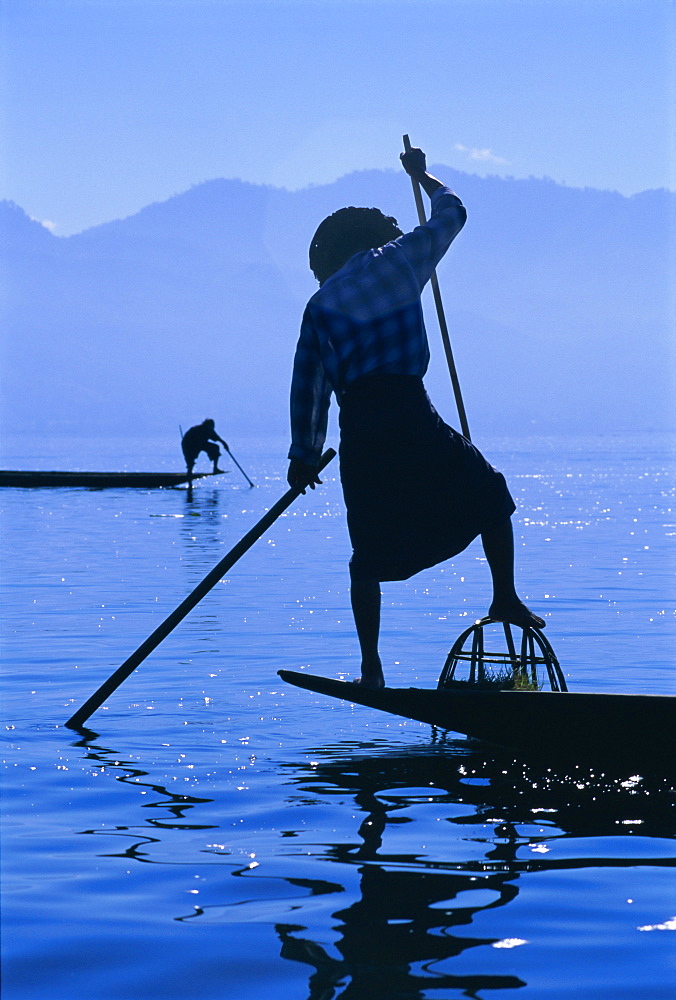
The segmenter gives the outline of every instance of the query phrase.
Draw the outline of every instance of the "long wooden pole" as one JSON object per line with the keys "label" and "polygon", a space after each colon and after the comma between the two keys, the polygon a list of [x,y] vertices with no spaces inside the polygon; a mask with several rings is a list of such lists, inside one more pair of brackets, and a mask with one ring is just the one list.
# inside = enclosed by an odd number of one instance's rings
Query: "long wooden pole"
{"label": "long wooden pole", "polygon": [[[290,488],[241,540],[235,545],[182,602],[137,649],[72,716],[64,725],[72,729],[81,729],[87,720],[136,668],[185,617],[207,593],[304,490],[308,483],[303,486]],[[320,460],[318,471],[322,470],[337,455],[333,449],[327,449]]]}
{"label": "long wooden pole", "polygon": [[[431,285],[443,344],[463,435],[470,441],[470,432],[456,368],[454,360],[436,272],[434,271],[431,277]],[[422,225],[427,221],[419,182],[411,176],[414,197],[420,224]],[[404,148],[407,153],[411,150],[411,143],[408,135],[403,135]]]}
{"label": "long wooden pole", "polygon": [[246,473],[227,446],[226,445],[226,450],[235,464],[242,473],[249,484],[250,487],[253,488],[255,484],[251,480]]}

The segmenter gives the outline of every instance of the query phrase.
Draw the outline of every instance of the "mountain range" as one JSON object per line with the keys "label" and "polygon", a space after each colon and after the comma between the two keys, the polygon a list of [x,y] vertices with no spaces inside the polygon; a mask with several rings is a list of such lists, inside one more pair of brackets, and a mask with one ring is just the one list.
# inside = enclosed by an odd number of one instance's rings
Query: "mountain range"
{"label": "mountain range", "polygon": [[[2,427],[7,431],[109,434],[153,434],[213,417],[222,436],[287,433],[288,392],[294,348],[304,304],[317,286],[307,266],[307,246],[321,218],[343,205],[377,205],[407,229],[416,225],[411,187],[403,171],[363,171],[334,182],[293,192],[234,180],[209,180],[125,219],[106,223],[68,237],[57,237],[11,202],[0,202],[2,276]],[[430,168],[461,196],[469,219],[439,268],[439,282],[472,434],[584,433],[664,430],[673,424],[673,290],[669,284],[676,194],[660,189],[626,197],[614,192],[569,188],[544,179],[482,178],[441,166]],[[430,292],[425,290],[425,309],[433,359],[427,381],[430,395],[444,417],[458,426]]]}

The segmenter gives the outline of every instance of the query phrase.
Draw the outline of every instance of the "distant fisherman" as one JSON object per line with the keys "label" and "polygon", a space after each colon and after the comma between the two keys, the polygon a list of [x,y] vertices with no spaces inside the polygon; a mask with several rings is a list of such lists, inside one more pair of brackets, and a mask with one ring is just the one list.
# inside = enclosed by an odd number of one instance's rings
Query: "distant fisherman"
{"label": "distant fisherman", "polygon": [[402,165],[431,198],[431,219],[404,236],[394,219],[373,208],[344,208],[322,221],[310,246],[310,266],[321,286],[306,306],[295,356],[291,393],[292,439],[288,480],[291,486],[318,482],[317,467],[325,438],[331,392],[340,405],[340,472],[353,551],[350,563],[352,607],[362,655],[360,683],[377,688],[385,683],[378,648],[382,580],[401,580],[460,553],[480,534],[493,580],[493,598],[488,613],[493,619],[543,628],[545,622],[526,607],[515,591],[513,568],[514,556],[511,516],[516,508],[502,474],[493,469],[469,440],[443,422],[427,396],[422,380],[430,360],[420,298],[422,289],[466,220],[466,211],[456,194],[427,172],[425,154],[418,148],[401,155]]}
{"label": "distant fisherman", "polygon": [[192,427],[183,435],[181,445],[187,467],[188,473],[192,474],[193,468],[198,455],[203,451],[207,454],[208,458],[213,461],[213,473],[218,473],[223,471],[218,468],[218,460],[221,454],[219,447],[215,442],[219,442],[229,451],[228,445],[216,432],[214,419],[205,419],[203,423]]}

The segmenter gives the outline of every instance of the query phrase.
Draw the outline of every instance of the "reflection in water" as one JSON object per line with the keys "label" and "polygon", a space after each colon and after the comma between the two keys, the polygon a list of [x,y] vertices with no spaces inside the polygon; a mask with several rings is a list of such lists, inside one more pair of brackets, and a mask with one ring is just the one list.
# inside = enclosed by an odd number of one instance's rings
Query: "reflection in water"
{"label": "reflection in water", "polygon": [[213,829],[215,825],[190,822],[191,812],[196,806],[214,801],[212,799],[174,792],[163,785],[150,781],[142,781],[150,775],[133,762],[122,759],[117,751],[96,744],[97,734],[85,730],[88,735],[73,745],[86,749],[83,759],[102,773],[112,773],[117,781],[144,792],[149,789],[160,796],[160,800],[151,800],[142,804],[145,809],[161,809],[166,815],[146,817],[142,828],[148,827],[159,832],[154,837],[147,834],[140,837],[136,829],[126,825],[116,825],[113,831],[92,829],[82,830],[81,834],[123,837],[134,841],[122,851],[105,854],[101,857],[122,857],[148,863],[155,862],[145,849],[162,842],[159,831],[179,830],[190,831]]}
{"label": "reflection in water", "polygon": [[[221,511],[222,490],[201,488],[185,492],[185,501],[184,516],[181,521],[181,534],[185,547],[186,555],[194,552],[207,554],[212,559],[222,542],[224,516]],[[199,568],[202,568],[203,562],[198,562]]]}
{"label": "reflection in water", "polygon": [[[313,965],[316,971],[309,980],[309,998],[330,998],[338,983],[348,978],[350,982],[340,996],[344,998],[418,998],[430,989],[451,988],[467,990],[467,996],[474,996],[479,989],[515,988],[526,984],[518,977],[489,975],[456,976],[437,967],[472,947],[494,944],[497,939],[454,934],[454,928],[471,924],[475,914],[483,908],[504,905],[516,896],[517,890],[504,875],[483,879],[478,894],[476,881],[472,876],[429,871],[407,872],[376,864],[360,866],[360,899],[351,906],[333,913],[339,924],[340,938],[335,945],[343,960],[333,960],[321,946],[300,936],[304,928],[293,925],[277,924],[276,929],[282,943],[281,957]],[[468,899],[455,906],[462,893],[474,893],[478,897],[475,905]],[[489,904],[480,904],[488,889],[495,898]]]}
{"label": "reflection in water", "polygon": [[[227,514],[222,513],[223,493],[218,489],[197,488],[187,491],[184,509],[184,516],[181,522],[182,559],[187,569],[186,584],[190,590],[201,582],[225,554],[224,541]],[[198,632],[198,641],[200,647],[218,641],[222,633],[221,615],[211,602],[206,602],[192,617],[191,621]]]}
{"label": "reflection in water", "polygon": [[[280,830],[273,821],[276,860],[297,873],[285,876],[221,856],[212,859],[241,881],[242,889],[226,890],[223,901],[193,907],[193,912],[173,916],[176,921],[193,926],[267,924],[274,925],[283,959],[309,966],[307,1000],[422,1000],[441,990],[471,998],[485,997],[484,991],[525,987],[523,976],[494,974],[495,961],[486,961],[486,948],[513,948],[517,962],[523,940],[471,933],[484,912],[505,907],[518,897],[520,880],[532,872],[577,868],[673,866],[672,858],[637,857],[631,834],[664,839],[672,835],[670,786],[667,779],[617,776],[576,767],[570,774],[517,761],[507,753],[472,750],[464,741],[437,740],[428,745],[384,753],[382,747],[361,744],[310,751],[303,761],[278,766],[289,787],[286,814],[295,816],[295,829]],[[228,815],[227,801],[172,792],[136,764],[97,744],[93,736],[81,742],[87,761],[115,774],[118,781],[160,796],[143,806],[163,809],[164,816],[148,817],[141,827],[117,826],[113,833],[133,841],[124,851],[106,855],[144,862],[195,865],[195,853],[178,851],[179,860],[157,860],[159,843],[172,832],[216,829],[216,825],[197,821],[201,810],[215,801],[219,814]],[[337,809],[348,824],[354,815],[354,833],[338,842],[317,843],[329,825],[303,822],[302,810]],[[557,840],[607,838],[579,849],[551,851]],[[309,856],[325,877],[330,863],[335,879],[306,877]],[[471,960],[473,975],[455,966],[461,955]],[[622,837],[628,838],[626,852],[617,849]],[[602,856],[612,837],[612,856]]]}
{"label": "reflection in water", "polygon": [[[570,775],[520,765],[510,757],[467,752],[466,744],[449,744],[438,751],[328,759],[311,766],[293,766],[293,779],[304,797],[350,791],[361,817],[358,845],[327,844],[325,858],[359,867],[361,898],[348,907],[334,911],[339,938],[334,946],[341,959],[333,958],[323,946],[304,935],[308,928],[299,924],[277,923],[282,957],[314,967],[308,986],[308,1000],[421,999],[440,989],[462,990],[465,997],[478,997],[479,991],[520,987],[527,984],[518,976],[453,975],[447,963],[467,950],[486,945],[511,948],[527,942],[467,935],[465,930],[481,911],[506,905],[518,895],[518,877],[532,871],[565,867],[653,865],[662,863],[651,859],[567,859],[550,862],[537,850],[558,837],[618,835],[624,823],[642,827],[644,836],[663,836],[671,831],[667,783],[653,785],[638,776],[625,781],[577,769]],[[383,851],[388,826],[413,821],[410,812],[423,801],[449,805],[446,822],[468,827],[469,857],[452,861],[434,859],[428,850],[420,856]],[[314,751],[317,761],[331,752]],[[441,834],[437,835],[434,850],[439,850]]]}

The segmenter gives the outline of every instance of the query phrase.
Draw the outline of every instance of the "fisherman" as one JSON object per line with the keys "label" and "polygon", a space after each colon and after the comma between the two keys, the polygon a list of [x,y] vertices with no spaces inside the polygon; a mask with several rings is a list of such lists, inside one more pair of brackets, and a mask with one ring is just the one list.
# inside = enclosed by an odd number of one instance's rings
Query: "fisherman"
{"label": "fisherman", "polygon": [[465,437],[444,423],[428,399],[422,380],[430,360],[420,298],[422,289],[465,222],[466,212],[458,196],[427,172],[425,153],[415,148],[400,155],[404,170],[421,185],[431,201],[431,219],[404,236],[394,219],[373,208],[343,208],[321,222],[310,244],[310,267],[321,286],[306,305],[295,355],[291,391],[291,441],[288,481],[291,486],[320,484],[317,469],[325,438],[331,392],[335,393],[340,409],[340,472],[353,553],[350,561],[351,601],[362,657],[360,683],[373,688],[385,686],[378,646],[382,581],[401,580],[460,553],[480,534],[492,577],[493,595],[488,615],[495,620],[542,628],[545,622],[527,608],[517,595],[514,582],[514,549],[511,516],[516,508],[504,478]]}
{"label": "fisherman", "polygon": [[192,475],[193,468],[198,455],[203,451],[207,454],[208,458],[213,461],[213,474],[224,471],[218,468],[218,462],[221,452],[216,442],[221,442],[227,451],[229,451],[228,444],[215,432],[215,422],[211,419],[205,419],[202,424],[191,427],[183,436],[181,444],[189,475]]}

